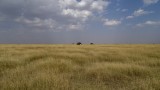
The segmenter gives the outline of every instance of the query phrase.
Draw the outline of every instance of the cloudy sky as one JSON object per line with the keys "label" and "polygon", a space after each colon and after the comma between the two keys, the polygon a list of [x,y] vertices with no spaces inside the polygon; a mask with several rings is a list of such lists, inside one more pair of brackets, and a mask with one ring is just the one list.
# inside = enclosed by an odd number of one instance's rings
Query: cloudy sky
{"label": "cloudy sky", "polygon": [[0,43],[74,43],[78,42],[87,43],[93,42],[94,43],[108,43],[112,44],[113,43],[160,43],[160,0],[0,0]]}

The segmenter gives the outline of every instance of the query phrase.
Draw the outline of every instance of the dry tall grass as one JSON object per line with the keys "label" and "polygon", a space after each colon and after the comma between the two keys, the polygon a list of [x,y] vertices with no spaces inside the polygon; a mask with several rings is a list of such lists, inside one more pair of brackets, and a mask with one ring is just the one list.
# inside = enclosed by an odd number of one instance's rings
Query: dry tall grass
{"label": "dry tall grass", "polygon": [[80,46],[72,45],[0,45],[0,90],[160,90],[160,45],[84,45]]}

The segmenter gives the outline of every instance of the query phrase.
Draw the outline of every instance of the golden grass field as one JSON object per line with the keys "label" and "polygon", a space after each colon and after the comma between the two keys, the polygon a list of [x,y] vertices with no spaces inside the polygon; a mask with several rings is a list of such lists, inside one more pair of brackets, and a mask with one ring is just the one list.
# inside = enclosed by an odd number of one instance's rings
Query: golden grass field
{"label": "golden grass field", "polygon": [[75,45],[0,45],[0,90],[160,90],[160,45],[156,44],[147,45],[142,45],[83,45],[79,46]]}

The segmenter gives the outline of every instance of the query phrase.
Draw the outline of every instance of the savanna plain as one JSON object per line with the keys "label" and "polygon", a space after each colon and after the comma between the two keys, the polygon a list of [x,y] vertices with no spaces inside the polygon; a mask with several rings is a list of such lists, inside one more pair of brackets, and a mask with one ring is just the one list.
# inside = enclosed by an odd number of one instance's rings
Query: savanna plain
{"label": "savanna plain", "polygon": [[115,45],[56,45],[23,45],[8,45],[2,44],[0,47],[0,90],[160,90],[160,44],[146,44],[124,45],[119,44]]}

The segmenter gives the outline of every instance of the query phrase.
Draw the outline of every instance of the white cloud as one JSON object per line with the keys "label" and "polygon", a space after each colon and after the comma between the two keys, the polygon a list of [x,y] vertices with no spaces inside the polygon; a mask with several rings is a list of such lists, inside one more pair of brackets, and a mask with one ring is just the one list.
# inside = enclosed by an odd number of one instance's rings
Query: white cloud
{"label": "white cloud", "polygon": [[[74,17],[79,17],[81,16],[82,19],[83,17],[86,18],[86,16],[90,16],[93,12],[97,12],[99,13],[103,11],[109,4],[109,3],[108,1],[100,0],[94,1],[96,0],[83,0],[79,1],[75,0],[59,0],[59,6],[61,7],[63,15],[70,15]],[[78,15],[79,13],[80,15]]]}
{"label": "white cloud", "polygon": [[147,26],[155,26],[160,25],[160,21],[145,21],[147,22],[137,24],[136,26],[140,27]]}
{"label": "white cloud", "polygon": [[108,7],[106,6],[108,6],[110,2],[109,2],[106,0],[78,0],[80,1],[76,0],[59,0],[59,5],[62,11],[61,10],[61,15],[65,17],[70,17],[70,20],[74,21],[74,22],[75,23],[75,22],[79,24],[74,25],[73,22],[67,27],[69,27],[69,29],[71,29],[76,28],[82,26],[82,23],[86,23],[84,22],[86,21],[95,14],[98,15],[95,13],[103,13],[104,9]]}
{"label": "white cloud", "polygon": [[[98,15],[100,15],[104,13],[103,11],[106,9],[110,2],[107,0],[12,0],[14,1],[6,0],[0,0],[0,13],[2,12],[10,21],[18,25],[24,25],[21,27],[25,27],[25,29],[31,29],[33,30],[37,28],[41,28],[45,30],[51,29],[56,30],[56,29],[61,30],[59,29],[63,30],[70,29],[75,30],[85,27],[86,23],[88,23],[93,17],[95,18],[99,18]],[[0,18],[1,21],[4,19]],[[13,11],[15,12],[10,12]]]}
{"label": "white cloud", "polygon": [[77,6],[80,7],[86,7],[87,3],[88,2],[82,1],[80,2],[79,2]]}
{"label": "white cloud", "polygon": [[91,12],[87,10],[83,10],[79,11],[81,10],[68,9],[64,9],[62,12],[63,15],[67,15],[75,18],[81,18],[79,19],[85,21],[88,17],[92,15],[92,12]]}
{"label": "white cloud", "polygon": [[46,19],[42,20],[42,19],[36,17],[32,19],[29,19],[22,17],[15,19],[16,22],[25,24],[32,27],[36,27],[39,28],[37,27],[42,28],[40,27],[51,29],[55,28],[56,24],[56,22],[52,19]]}
{"label": "white cloud", "polygon": [[148,25],[156,25],[160,24],[160,22],[152,21],[146,21],[145,24]]}
{"label": "white cloud", "polygon": [[62,8],[67,7],[74,8],[72,7],[76,8],[74,7],[79,8],[83,8],[87,6],[88,2],[84,0],[81,0],[80,2],[76,0],[59,0],[59,3]]}
{"label": "white cloud", "polygon": [[134,16],[127,16],[126,19],[130,19],[134,18]]}
{"label": "white cloud", "polygon": [[158,2],[160,0],[143,0],[144,4],[147,5],[154,4]]}
{"label": "white cloud", "polygon": [[81,30],[83,26],[80,25],[82,24],[71,24],[69,25],[68,26],[69,30]]}
{"label": "white cloud", "polygon": [[120,11],[124,12],[128,11],[128,9],[123,9]]}
{"label": "white cloud", "polygon": [[109,5],[109,2],[101,1],[103,0],[99,0],[97,1],[93,1],[91,5],[91,9],[102,11],[103,11],[105,7]]}
{"label": "white cloud", "polygon": [[31,19],[29,19],[22,17],[15,19],[15,22],[27,25],[27,26],[37,29],[35,30],[40,30],[44,29],[53,30],[60,31],[64,30],[64,29],[68,31],[75,30],[82,30],[84,26],[80,23],[72,23],[64,24],[66,25],[57,22],[50,18],[51,19],[44,19],[36,18],[38,17]]}
{"label": "white cloud", "polygon": [[142,10],[144,9],[140,9],[136,10],[133,14],[135,16],[140,16],[151,13],[153,12],[147,11]]}
{"label": "white cloud", "polygon": [[114,20],[104,19],[103,22],[104,20],[104,25],[109,26],[116,26],[122,23],[120,22],[122,21]]}
{"label": "white cloud", "polygon": [[134,11],[132,15],[126,17],[126,19],[131,19],[135,17],[141,16],[152,13],[154,12],[150,11],[146,11],[142,9],[137,9],[139,10]]}

